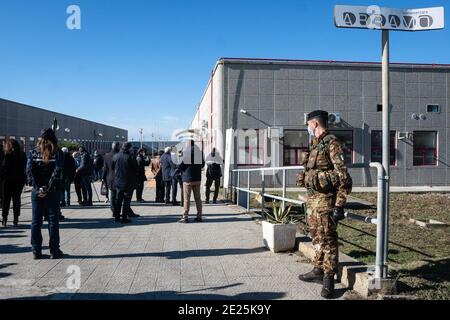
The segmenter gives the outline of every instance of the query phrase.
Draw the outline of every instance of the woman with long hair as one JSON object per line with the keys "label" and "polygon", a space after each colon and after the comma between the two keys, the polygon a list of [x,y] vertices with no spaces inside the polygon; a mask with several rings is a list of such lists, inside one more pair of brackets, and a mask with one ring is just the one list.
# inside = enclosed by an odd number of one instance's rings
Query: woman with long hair
{"label": "woman with long hair", "polygon": [[21,202],[21,196],[23,188],[25,184],[25,176],[26,156],[21,147],[20,143],[14,139],[7,139],[5,142],[3,147],[4,157],[0,173],[1,177],[3,194],[2,196],[3,200],[2,205],[2,226],[6,227],[9,214],[11,199],[13,203],[13,212],[14,216],[13,225],[17,227],[20,214]]}
{"label": "woman with long hair", "polygon": [[59,232],[59,217],[60,209],[59,205],[60,197],[60,193],[63,183],[64,153],[58,147],[58,141],[52,129],[48,129],[42,132],[41,137],[37,147],[31,151],[27,161],[27,167],[26,171],[29,185],[33,187],[31,198],[32,202],[31,244],[33,249],[33,259],[40,259],[42,256],[42,235],[41,230],[44,216],[48,218],[49,241],[50,255],[51,259],[59,259],[63,257],[63,253],[59,247],[60,243]]}

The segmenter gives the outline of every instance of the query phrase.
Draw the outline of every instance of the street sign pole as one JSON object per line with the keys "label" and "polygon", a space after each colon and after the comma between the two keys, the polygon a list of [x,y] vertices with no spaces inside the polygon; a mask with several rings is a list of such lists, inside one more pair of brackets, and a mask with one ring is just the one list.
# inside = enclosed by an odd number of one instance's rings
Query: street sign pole
{"label": "street sign pole", "polygon": [[382,145],[383,187],[381,193],[383,197],[382,214],[379,221],[377,221],[377,238],[381,236],[383,241],[377,241],[376,255],[375,278],[386,278],[388,274],[387,262],[388,258],[389,216],[390,167],[390,113],[391,109],[390,100],[390,81],[389,30],[400,31],[421,31],[438,30],[444,28],[444,8],[442,7],[415,9],[404,9],[384,8],[376,6],[350,6],[336,5],[334,8],[334,18],[335,26],[339,28],[354,28],[374,30],[382,30]]}
{"label": "street sign pole", "polygon": [[382,163],[384,171],[384,197],[382,221],[380,221],[380,226],[382,229],[382,234],[384,235],[382,253],[382,270],[379,270],[379,276],[383,278],[387,277],[387,259],[389,231],[388,232],[389,220],[389,202],[390,180],[390,71],[389,34],[389,30],[382,30]]}

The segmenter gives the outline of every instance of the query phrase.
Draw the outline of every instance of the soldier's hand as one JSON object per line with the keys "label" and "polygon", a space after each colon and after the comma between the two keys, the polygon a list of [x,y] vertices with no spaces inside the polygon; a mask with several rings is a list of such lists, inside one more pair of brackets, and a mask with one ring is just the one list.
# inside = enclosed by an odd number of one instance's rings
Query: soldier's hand
{"label": "soldier's hand", "polygon": [[336,223],[341,220],[345,219],[344,211],[343,207],[337,207],[333,210],[332,217],[333,221]]}
{"label": "soldier's hand", "polygon": [[305,187],[305,172],[303,171],[301,171],[297,174],[296,179],[296,185],[300,187]]}

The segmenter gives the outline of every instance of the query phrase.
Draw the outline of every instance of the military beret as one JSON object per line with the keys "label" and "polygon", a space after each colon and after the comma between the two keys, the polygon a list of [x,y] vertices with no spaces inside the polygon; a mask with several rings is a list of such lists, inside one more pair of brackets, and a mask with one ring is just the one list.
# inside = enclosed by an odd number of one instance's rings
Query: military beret
{"label": "military beret", "polygon": [[328,112],[326,111],[320,110],[316,110],[311,112],[307,115],[307,121],[308,121],[315,118],[320,118],[327,121],[328,119]]}

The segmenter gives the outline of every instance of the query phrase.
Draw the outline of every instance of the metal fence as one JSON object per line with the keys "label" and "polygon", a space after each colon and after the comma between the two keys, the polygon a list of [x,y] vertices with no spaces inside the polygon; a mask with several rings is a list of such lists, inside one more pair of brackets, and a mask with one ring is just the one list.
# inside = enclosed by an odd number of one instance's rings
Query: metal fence
{"label": "metal fence", "polygon": [[[288,171],[295,171],[304,170],[304,166],[288,166],[286,167],[271,167],[244,169],[237,169],[231,170],[231,186],[232,194],[236,194],[236,203],[239,204],[242,195],[246,196],[246,210],[251,211],[250,200],[250,195],[252,194],[261,196],[261,210],[264,218],[265,198],[281,201],[283,206],[287,203],[291,203],[299,205],[304,205],[304,201],[288,198],[286,194],[287,175]],[[377,218],[368,217],[359,215],[345,211],[345,217],[351,219],[373,224],[377,225],[376,246],[375,278],[387,278],[387,250],[388,236],[387,231],[388,223],[382,209],[383,205],[384,197],[386,193],[384,189],[384,180],[388,178],[384,174],[384,170],[381,163],[369,163],[369,167],[377,169],[377,184],[378,188],[377,197]],[[281,171],[282,177],[282,196],[271,194],[266,192],[266,181],[265,177],[271,170],[274,175]],[[259,172],[261,178],[259,187],[251,187],[250,173]],[[241,186],[240,182],[242,174],[247,174],[247,186]],[[368,165],[362,164],[353,164],[351,168],[364,168]]]}

